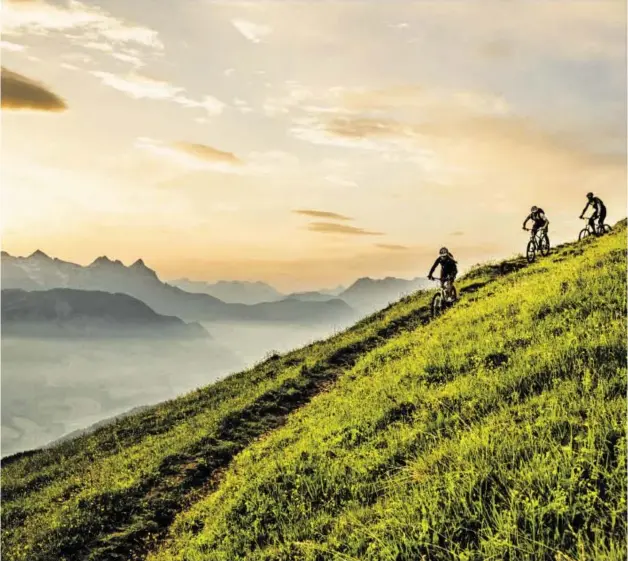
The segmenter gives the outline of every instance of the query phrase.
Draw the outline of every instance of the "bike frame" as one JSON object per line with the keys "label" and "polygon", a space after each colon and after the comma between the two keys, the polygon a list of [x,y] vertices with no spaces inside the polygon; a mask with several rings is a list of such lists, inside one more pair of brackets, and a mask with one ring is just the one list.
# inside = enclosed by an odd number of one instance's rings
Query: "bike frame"
{"label": "bike frame", "polygon": [[589,221],[593,217],[591,216],[587,217],[582,217],[582,220],[585,220],[586,222],[585,228],[589,231],[590,234],[594,235],[603,234],[604,230],[605,223],[599,224],[596,217],[593,229]]}
{"label": "bike frame", "polygon": [[526,228],[526,230],[531,232],[530,239],[532,241],[533,241],[536,247],[540,247],[540,245],[541,239],[543,235],[547,235],[547,231],[545,229],[541,228],[534,232],[530,228]]}

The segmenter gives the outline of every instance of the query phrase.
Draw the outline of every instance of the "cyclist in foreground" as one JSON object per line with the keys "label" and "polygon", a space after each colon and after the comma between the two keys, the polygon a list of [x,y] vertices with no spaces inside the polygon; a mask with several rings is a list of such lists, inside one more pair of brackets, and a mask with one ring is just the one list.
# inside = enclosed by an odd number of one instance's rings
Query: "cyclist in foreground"
{"label": "cyclist in foreground", "polygon": [[580,216],[582,220],[586,211],[588,210],[589,206],[593,207],[594,211],[588,222],[593,232],[596,232],[595,221],[598,220],[598,231],[603,234],[604,230],[604,221],[606,217],[607,210],[602,200],[594,195],[593,193],[589,192],[586,196],[588,201]]}
{"label": "cyclist in foreground", "polygon": [[543,230],[546,235],[548,230],[549,225],[549,221],[545,215],[544,210],[536,206],[532,206],[530,213],[526,218],[523,224],[523,230],[527,230],[526,226],[529,221],[532,221],[532,229],[531,227],[532,236],[535,236],[539,230]]}
{"label": "cyclist in foreground", "polygon": [[452,287],[458,272],[457,263],[454,259],[453,256],[446,247],[442,247],[439,252],[439,256],[435,261],[428,274],[428,280],[434,280],[433,273],[439,264],[441,267],[441,278],[440,276],[441,286],[446,292],[448,301],[452,299],[451,295],[452,291],[446,289],[446,283],[450,282]]}

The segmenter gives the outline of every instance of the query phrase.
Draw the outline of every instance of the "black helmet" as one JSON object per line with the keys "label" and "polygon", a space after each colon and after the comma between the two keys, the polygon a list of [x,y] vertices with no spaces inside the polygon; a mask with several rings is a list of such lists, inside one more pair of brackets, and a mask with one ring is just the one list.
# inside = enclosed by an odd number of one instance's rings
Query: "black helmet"
{"label": "black helmet", "polygon": [[449,250],[445,247],[443,247],[439,250],[439,254],[441,255],[445,255],[449,254]]}
{"label": "black helmet", "polygon": [[591,192],[587,193],[586,197],[589,199],[593,198],[594,196],[595,195]]}
{"label": "black helmet", "polygon": [[532,206],[531,208],[531,212],[535,212],[538,211],[538,207],[536,206]]}

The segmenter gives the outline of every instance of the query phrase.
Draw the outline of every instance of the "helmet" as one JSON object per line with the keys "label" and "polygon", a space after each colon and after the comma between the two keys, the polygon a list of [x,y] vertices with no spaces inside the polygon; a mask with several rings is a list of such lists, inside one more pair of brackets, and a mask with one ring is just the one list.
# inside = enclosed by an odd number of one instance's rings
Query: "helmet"
{"label": "helmet", "polygon": [[531,212],[535,212],[538,211],[538,207],[536,206],[532,206],[531,208]]}
{"label": "helmet", "polygon": [[439,254],[442,255],[444,255],[449,254],[449,250],[445,247],[443,247],[439,250]]}
{"label": "helmet", "polygon": [[588,192],[590,193],[587,193],[586,197],[589,199],[593,198],[594,196],[592,192]]}

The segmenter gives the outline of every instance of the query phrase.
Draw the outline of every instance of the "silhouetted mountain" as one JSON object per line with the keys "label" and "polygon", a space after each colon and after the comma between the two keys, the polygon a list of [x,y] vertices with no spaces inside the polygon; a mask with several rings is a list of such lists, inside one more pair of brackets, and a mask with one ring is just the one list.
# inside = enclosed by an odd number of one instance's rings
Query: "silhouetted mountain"
{"label": "silhouetted mountain", "polygon": [[359,279],[338,296],[345,301],[353,308],[363,313],[368,313],[380,309],[401,298],[418,290],[429,288],[429,281],[425,278],[417,278],[408,280],[391,277],[380,279],[374,279],[366,277]]}
{"label": "silhouetted mountain", "polygon": [[314,302],[323,302],[331,300],[338,297],[331,294],[315,291],[308,291],[306,292],[297,292],[289,294],[284,300],[294,300]]}
{"label": "silhouetted mountain", "polygon": [[49,257],[42,252],[38,251],[27,257],[14,257],[7,254],[2,256],[2,287],[27,290],[43,290],[60,288],[128,294],[142,301],[159,314],[174,316],[188,320],[219,321],[286,321],[307,324],[311,322],[346,322],[355,318],[354,312],[346,303],[336,299],[324,303],[304,302],[296,300],[287,303],[275,302],[250,305],[226,303],[219,299],[204,293],[191,293],[162,282],[154,271],[139,260],[127,268],[119,261],[113,261],[103,255],[86,267]]}
{"label": "silhouetted mountain", "polygon": [[208,294],[227,303],[255,304],[263,302],[271,302],[283,299],[284,295],[271,286],[263,282],[233,281],[219,281],[215,283],[210,283],[202,281],[194,281],[184,278],[171,281],[170,284],[188,292]]}
{"label": "silhouetted mountain", "polygon": [[68,289],[56,289],[41,291],[26,291],[18,289],[2,289],[1,314],[3,335],[14,335],[40,337],[47,336],[63,337],[68,336],[95,337],[129,337],[138,336],[145,337],[160,336],[190,339],[195,338],[209,338],[207,331],[197,323],[186,323],[177,317],[165,316],[156,313],[143,302],[126,294]]}

